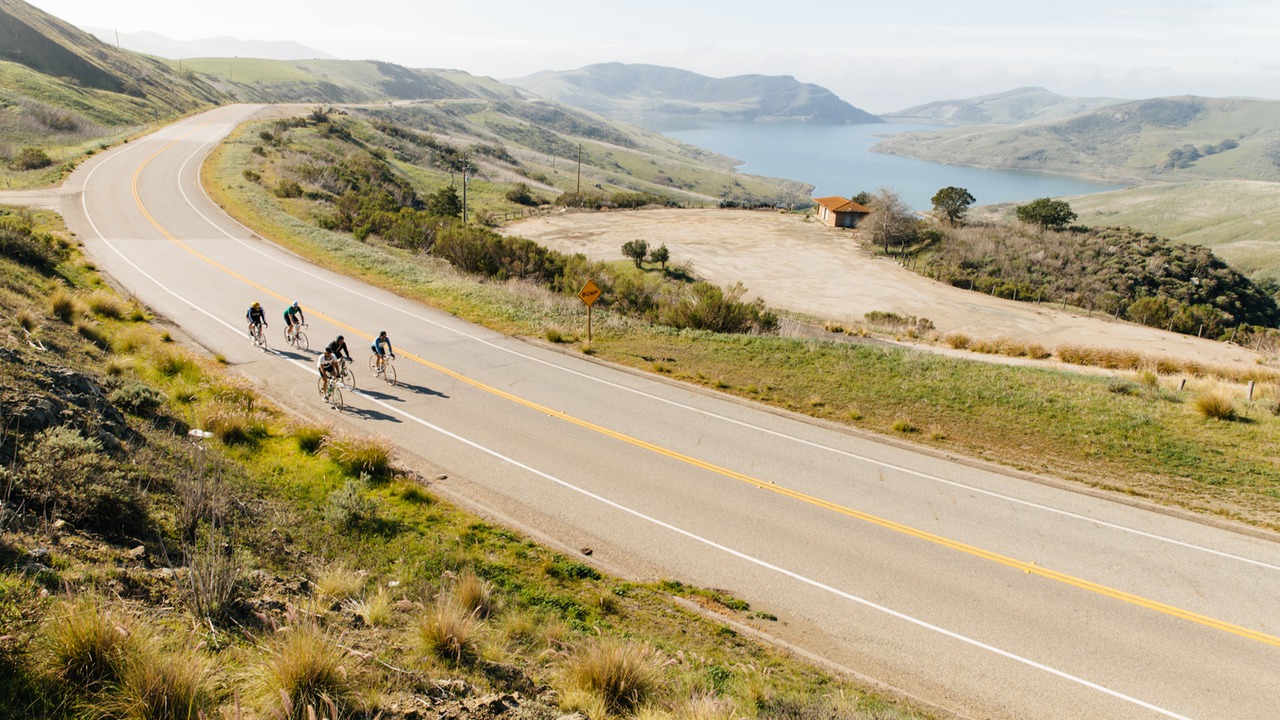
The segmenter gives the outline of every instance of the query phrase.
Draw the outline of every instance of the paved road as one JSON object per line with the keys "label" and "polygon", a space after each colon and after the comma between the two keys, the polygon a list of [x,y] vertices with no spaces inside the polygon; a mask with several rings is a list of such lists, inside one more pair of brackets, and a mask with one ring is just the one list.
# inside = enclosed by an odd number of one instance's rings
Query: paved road
{"label": "paved road", "polygon": [[[100,269],[292,408],[391,438],[403,449],[405,461],[450,475],[441,488],[564,548],[592,547],[595,559],[633,575],[679,579],[726,590],[780,619],[756,624],[821,655],[962,716],[988,718],[1270,718],[1280,705],[1280,546],[1265,540],[1052,487],[857,435],[495,334],[310,265],[230,221],[202,194],[196,168],[209,148],[255,108],[235,105],[206,113],[87,161],[68,181],[60,205]],[[311,353],[256,351],[243,335],[243,309],[255,299],[268,306],[273,343],[280,343],[279,311],[293,298],[303,301],[314,343],[344,332],[362,363],[369,336],[385,328],[397,344],[402,386],[390,388],[359,377],[368,392],[349,398],[351,411],[326,411],[316,396]]]}

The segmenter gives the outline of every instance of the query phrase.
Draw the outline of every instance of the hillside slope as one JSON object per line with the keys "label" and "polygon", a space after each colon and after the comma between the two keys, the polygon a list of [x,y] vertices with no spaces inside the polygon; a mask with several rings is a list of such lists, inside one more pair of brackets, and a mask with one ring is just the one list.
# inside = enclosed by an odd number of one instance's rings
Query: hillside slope
{"label": "hillside slope", "polygon": [[[0,169],[0,174],[10,186],[18,187],[48,184],[60,178],[61,166],[129,134],[138,127],[164,121],[229,99],[193,74],[178,72],[159,60],[120,50],[20,0],[0,0]],[[18,163],[11,171],[10,163],[25,145],[45,153],[39,162]]]}
{"label": "hillside slope", "polygon": [[881,122],[878,118],[849,104],[827,89],[786,76],[745,75],[726,78],[713,78],[674,68],[641,64],[603,63],[568,71],[546,71],[506,81],[533,93],[610,117],[629,119],[652,115],[675,116],[693,119],[742,122],[757,121],[805,122],[848,124]]}
{"label": "hillside slope", "polygon": [[1108,106],[1126,102],[1125,100],[1109,98],[1079,98],[1062,96],[1038,87],[1025,87],[999,93],[964,99],[938,101],[915,106],[881,116],[898,121],[923,121],[943,123],[951,125],[1012,125],[1027,122],[1042,122],[1062,119]]}
{"label": "hillside slope", "polygon": [[1191,97],[1171,97],[1121,103],[1053,122],[1028,123],[1012,127],[973,126],[936,132],[901,134],[878,144],[875,150],[945,163],[994,168],[1026,170],[1112,180],[1156,180],[1170,182],[1211,179],[1280,181],[1280,101]]}

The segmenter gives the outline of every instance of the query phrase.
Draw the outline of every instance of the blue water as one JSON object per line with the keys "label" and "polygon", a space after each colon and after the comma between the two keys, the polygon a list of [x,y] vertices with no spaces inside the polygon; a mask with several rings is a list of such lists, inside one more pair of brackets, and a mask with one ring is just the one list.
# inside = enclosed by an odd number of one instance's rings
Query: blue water
{"label": "blue water", "polygon": [[885,135],[916,130],[940,130],[939,126],[888,123],[849,125],[828,125],[789,123],[691,123],[684,121],[646,120],[644,125],[676,139],[744,161],[738,169],[744,173],[797,180],[815,185],[814,197],[837,196],[850,197],[862,191],[874,193],[884,186],[890,188],[915,210],[931,209],[931,199],[939,189],[952,185],[967,189],[980,205],[1102,192],[1120,187],[1065,177],[1010,170],[991,170],[941,164],[869,151]]}

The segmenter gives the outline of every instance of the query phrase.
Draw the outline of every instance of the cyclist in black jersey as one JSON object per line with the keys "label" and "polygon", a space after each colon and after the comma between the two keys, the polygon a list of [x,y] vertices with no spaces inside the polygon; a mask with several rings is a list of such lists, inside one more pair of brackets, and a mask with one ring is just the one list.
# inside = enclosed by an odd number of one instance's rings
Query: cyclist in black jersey
{"label": "cyclist in black jersey", "polygon": [[251,339],[254,334],[253,330],[256,325],[264,328],[268,326],[265,320],[265,312],[260,303],[255,301],[246,313],[246,319],[249,325],[248,329]]}
{"label": "cyclist in black jersey", "polygon": [[353,362],[343,336],[340,335],[326,347],[326,350],[335,354],[340,358],[348,362]]}

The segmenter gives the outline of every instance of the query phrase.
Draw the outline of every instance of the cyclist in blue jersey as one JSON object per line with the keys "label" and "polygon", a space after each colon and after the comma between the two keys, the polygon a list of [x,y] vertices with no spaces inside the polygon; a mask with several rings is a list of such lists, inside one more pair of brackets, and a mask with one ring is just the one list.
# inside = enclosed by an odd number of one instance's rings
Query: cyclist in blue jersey
{"label": "cyclist in blue jersey", "polygon": [[377,358],[376,365],[375,374],[382,374],[384,365],[387,357],[395,360],[395,355],[392,349],[392,344],[384,329],[373,342],[371,349],[374,354]]}

